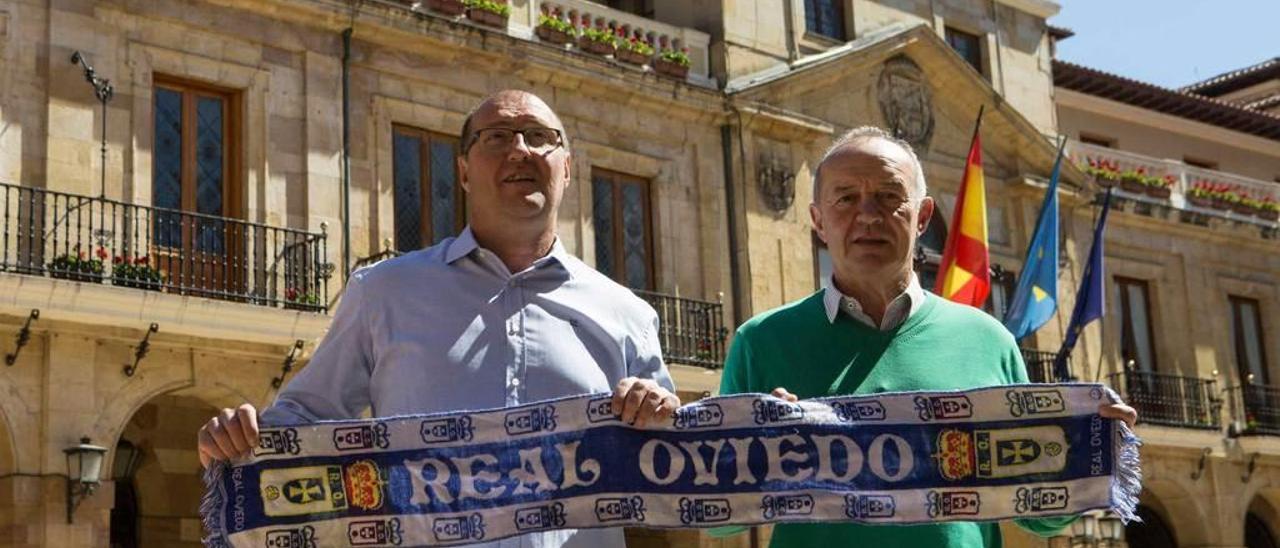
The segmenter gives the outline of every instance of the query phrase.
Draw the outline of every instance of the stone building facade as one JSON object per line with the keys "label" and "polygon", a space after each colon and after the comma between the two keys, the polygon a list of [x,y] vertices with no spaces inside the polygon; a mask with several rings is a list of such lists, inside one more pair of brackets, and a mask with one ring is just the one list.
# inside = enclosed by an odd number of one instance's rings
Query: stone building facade
{"label": "stone building facade", "polygon": [[[1058,60],[1054,65],[1059,130],[1068,140],[1068,154],[1081,165],[1107,163],[1107,170],[1140,171],[1173,184],[1166,196],[1140,186],[1114,189],[1117,200],[1106,232],[1107,317],[1091,328],[1076,356],[1076,374],[1107,380],[1146,416],[1137,432],[1143,437],[1144,491],[1141,509],[1148,525],[1129,528],[1130,546],[1273,546],[1277,538],[1277,433],[1274,375],[1280,335],[1277,312],[1280,282],[1280,248],[1274,208],[1264,212],[1246,204],[1280,201],[1280,119],[1272,109],[1280,76],[1275,59],[1175,90],[1162,88]],[[1097,213],[1096,204],[1066,214],[1078,236]],[[1233,194],[1244,206],[1198,197],[1206,189]],[[1049,325],[1036,338],[1056,342],[1055,330]]]}
{"label": "stone building facade", "polygon": [[[316,346],[341,298],[344,273],[383,256],[429,244],[460,229],[466,218],[451,166],[466,112],[489,92],[514,87],[539,93],[562,117],[571,140],[574,176],[559,218],[559,236],[570,251],[642,293],[662,314],[664,350],[686,401],[715,392],[724,346],[738,321],[816,290],[823,276],[824,251],[815,245],[808,219],[813,167],[835,135],[858,125],[884,125],[916,144],[944,218],[949,216],[977,111],[982,108],[993,265],[1017,272],[1054,159],[1053,135],[1111,131],[1100,119],[1139,120],[1158,136],[1117,134],[1121,148],[1155,139],[1176,144],[1170,128],[1229,149],[1220,168],[1264,180],[1261,158],[1276,158],[1275,138],[1143,111],[1056,86],[1049,19],[1059,8],[1047,0],[825,1],[511,0],[506,21],[494,27],[432,9],[439,3],[378,0],[0,0],[0,347],[15,359],[0,374],[0,546],[196,546],[201,534],[195,508],[201,488],[193,434],[215,409],[246,401],[265,406]],[[1276,247],[1265,224],[1206,214],[1201,225],[1141,214],[1131,205],[1115,219],[1107,241],[1120,273],[1160,280],[1157,330],[1193,336],[1159,338],[1159,371],[1232,371],[1228,312],[1203,296],[1202,287],[1258,300],[1268,345],[1274,345]],[[1186,431],[1144,426],[1153,477],[1149,504],[1180,526],[1194,515],[1243,524],[1232,473],[1249,460],[1250,490],[1265,494],[1277,453],[1266,436],[1227,438],[1224,431]],[[660,50],[687,51],[687,75],[652,57],[641,66],[590,52],[590,44],[558,44],[539,25],[543,15],[643,38]],[[1077,166],[1064,169],[1064,287],[1075,287],[1087,249],[1096,187]],[[102,485],[67,517],[65,450],[84,436],[108,449]],[[1114,321],[1090,328],[1073,362],[1076,376],[1090,380],[1121,369]],[[747,546],[768,541],[766,529],[721,541],[695,531],[629,531],[633,546]],[[1199,533],[1175,531],[1187,545],[1241,546],[1241,539],[1205,526]],[[1062,313],[1027,344],[1029,349],[1055,349],[1066,323]],[[114,87],[104,109],[86,80],[86,64]],[[935,265],[945,218],[931,229],[921,267]],[[1203,446],[1214,446],[1199,483],[1184,479]],[[1009,545],[1045,544],[1006,527]],[[1269,506],[1254,513],[1269,526],[1277,523]],[[1235,439],[1259,447],[1242,452],[1224,444]]]}

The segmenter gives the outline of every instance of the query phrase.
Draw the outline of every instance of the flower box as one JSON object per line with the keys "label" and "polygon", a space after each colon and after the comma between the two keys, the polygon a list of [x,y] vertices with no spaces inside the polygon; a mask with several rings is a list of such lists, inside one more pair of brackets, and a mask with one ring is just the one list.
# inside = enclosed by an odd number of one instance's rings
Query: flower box
{"label": "flower box", "polygon": [[295,287],[288,287],[284,293],[284,301],[283,305],[285,309],[307,311],[318,311],[322,309],[322,304],[323,300],[318,293],[304,291]]}
{"label": "flower box", "polygon": [[1147,195],[1157,199],[1168,200],[1172,194],[1172,189],[1168,186],[1159,186],[1151,185],[1144,188]]}
{"label": "flower box", "polygon": [[453,17],[461,16],[466,12],[466,8],[462,0],[427,0],[426,4],[428,10]]}
{"label": "flower box", "polygon": [[543,41],[559,45],[568,44],[573,41],[573,37],[567,32],[545,26],[539,26],[536,31],[537,36]]}
{"label": "flower box", "polygon": [[1116,186],[1119,180],[1117,179],[1095,174],[1092,178],[1094,183],[1098,186],[1102,188],[1110,188]]}
{"label": "flower box", "polygon": [[104,260],[110,256],[106,249],[99,247],[94,253],[94,257],[90,258],[85,252],[79,250],[78,244],[75,251],[56,256],[45,266],[50,277],[88,283],[100,283],[104,276]]}
{"label": "flower box", "polygon": [[1122,177],[1120,181],[1120,188],[1125,191],[1134,194],[1145,194],[1147,186],[1142,181]]}
{"label": "flower box", "polygon": [[615,53],[616,48],[613,44],[606,42],[594,40],[584,35],[578,39],[578,47],[584,51],[598,55],[607,56]]}
{"label": "flower box", "polygon": [[652,65],[656,73],[682,80],[687,78],[689,66],[662,58],[656,58]]}
{"label": "flower box", "polygon": [[143,255],[131,258],[124,256],[117,256],[113,259],[112,278],[112,284],[117,286],[159,291],[163,286],[165,281],[165,273],[150,265],[150,255]]}
{"label": "flower box", "polygon": [[142,278],[118,277],[112,277],[112,285],[131,288],[147,290],[159,291],[163,285],[161,281],[153,280]]}
{"label": "flower box", "polygon": [[1231,204],[1230,209],[1235,213],[1246,216],[1252,216],[1258,211],[1254,206],[1241,202],[1236,202]]}
{"label": "flower box", "polygon": [[626,47],[617,49],[614,55],[616,60],[633,65],[641,66],[649,62],[651,58],[651,55],[646,55],[640,52],[634,50],[628,49]]}
{"label": "flower box", "polygon": [[1187,194],[1187,200],[1193,205],[1202,208],[1209,209],[1214,208],[1214,200],[1208,197],[1203,196],[1199,196],[1192,194]]}
{"label": "flower box", "polygon": [[509,16],[478,8],[471,8],[466,11],[467,18],[479,24],[497,28],[506,28]]}
{"label": "flower box", "polygon": [[1280,210],[1272,209],[1262,209],[1257,211],[1257,216],[1261,219],[1274,222],[1280,220]]}
{"label": "flower box", "polygon": [[101,283],[104,278],[103,273],[96,273],[88,271],[73,270],[56,268],[50,268],[48,271],[49,276],[53,278],[88,283]]}

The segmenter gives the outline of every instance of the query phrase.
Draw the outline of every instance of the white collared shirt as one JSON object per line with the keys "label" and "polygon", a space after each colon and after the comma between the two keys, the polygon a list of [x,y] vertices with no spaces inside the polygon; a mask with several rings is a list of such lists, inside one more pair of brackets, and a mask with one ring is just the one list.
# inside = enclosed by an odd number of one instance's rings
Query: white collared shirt
{"label": "white collared shirt", "polygon": [[[281,391],[274,404],[263,412],[261,424],[282,425],[358,417],[368,407],[374,417],[497,408],[580,394],[610,392],[621,379],[632,376],[653,379],[669,390],[675,390],[662,359],[656,312],[640,298],[568,253],[558,239],[549,253],[521,272],[511,273],[496,254],[479,246],[469,227],[456,238],[353,272],[328,332],[308,364]],[[494,548],[621,548],[626,545],[621,527],[531,533],[475,546]]]}
{"label": "white collared shirt", "polygon": [[824,294],[824,304],[829,322],[834,323],[838,313],[842,311],[855,320],[881,331],[888,331],[898,327],[921,308],[926,297],[915,273],[912,273],[906,290],[892,300],[886,308],[885,313],[879,325],[864,310],[861,304],[854,298],[843,294],[835,285],[834,275],[829,279]]}

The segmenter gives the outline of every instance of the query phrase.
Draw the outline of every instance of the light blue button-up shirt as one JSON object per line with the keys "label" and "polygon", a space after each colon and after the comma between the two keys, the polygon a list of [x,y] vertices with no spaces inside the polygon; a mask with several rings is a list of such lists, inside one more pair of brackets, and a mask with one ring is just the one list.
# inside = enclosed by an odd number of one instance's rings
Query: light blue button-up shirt
{"label": "light blue button-up shirt", "polygon": [[[469,228],[454,239],[354,272],[329,330],[310,361],[262,414],[263,424],[279,425],[358,417],[368,408],[375,417],[495,408],[584,393],[610,392],[625,377],[651,378],[674,390],[661,356],[656,313],[646,302],[568,253],[557,240],[550,253],[525,270],[512,274],[495,254],[478,246]],[[591,529],[526,535],[484,545],[503,548],[569,546],[607,547],[624,545],[621,529]]]}

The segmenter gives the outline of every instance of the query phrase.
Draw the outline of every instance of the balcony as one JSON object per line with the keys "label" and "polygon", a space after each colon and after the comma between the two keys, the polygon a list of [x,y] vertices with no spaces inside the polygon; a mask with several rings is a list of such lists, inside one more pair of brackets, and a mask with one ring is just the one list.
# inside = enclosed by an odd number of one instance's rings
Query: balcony
{"label": "balcony", "polygon": [[0,184],[0,271],[62,279],[88,284],[108,284],[144,291],[154,291],[314,312],[327,312],[327,282],[333,267],[327,262],[326,235],[247,222],[237,219],[138,205],[29,187]]}
{"label": "balcony", "polygon": [[659,335],[665,361],[669,363],[681,363],[711,369],[719,369],[724,365],[727,330],[724,325],[723,305],[718,302],[704,301],[633,289],[635,294],[650,304],[657,312],[659,319]]}
{"label": "balcony", "polygon": [[[522,4],[510,4],[511,13],[501,24],[489,25],[490,30],[506,33],[518,38],[542,42],[557,48],[578,50],[587,55],[598,55],[622,67],[629,67],[639,71],[662,72],[658,58],[664,49],[675,51],[686,50],[690,63],[686,75],[668,75],[703,87],[714,88],[718,85],[710,75],[710,35],[695,29],[668,24],[586,0],[535,0]],[[607,28],[611,33],[628,39],[632,37],[648,42],[655,50],[652,54],[639,57],[614,53],[610,51],[590,52],[572,37],[559,33],[545,33],[538,29],[541,15],[556,17],[575,27],[580,35],[583,28]],[[444,2],[397,0],[391,3],[406,7],[416,5],[417,11],[439,17],[469,22],[484,28],[484,23],[476,22],[442,4],[455,4],[452,0]]]}
{"label": "balcony", "polygon": [[1225,190],[1238,197],[1245,198],[1257,203],[1268,201],[1272,203],[1280,202],[1280,185],[1224,172],[1193,167],[1178,161],[1161,159],[1075,141],[1068,141],[1066,155],[1082,169],[1094,163],[1105,161],[1117,172],[1141,170],[1148,176],[1171,181],[1168,191],[1137,185],[1116,185],[1114,192],[1115,197],[1134,203],[1134,212],[1154,216],[1175,216],[1182,222],[1204,226],[1214,223],[1229,222],[1260,228],[1265,237],[1275,237],[1280,230],[1279,213],[1250,207],[1243,203],[1233,204],[1227,201],[1209,199],[1192,190],[1211,187]]}
{"label": "balcony", "polygon": [[1222,403],[1217,394],[1214,380],[1143,371],[1128,370],[1110,376],[1110,385],[1122,394],[1123,400],[1138,410],[1140,423],[1166,426],[1213,430],[1221,427],[1219,413]]}
{"label": "balcony", "polygon": [[[701,85],[715,87],[715,83],[710,76],[710,36],[698,30],[666,24],[644,17],[586,0],[545,0],[536,3],[540,13],[565,18],[579,27],[603,27],[625,39],[633,37],[648,42],[659,54],[665,49],[677,51],[685,48],[690,61],[687,79]],[[655,59],[650,59],[645,65],[657,70]],[[538,26],[536,15],[530,21],[531,26]],[[621,61],[619,55],[612,55],[613,59]]]}
{"label": "balcony", "polygon": [[1234,424],[1233,428],[1241,435],[1280,435],[1280,387],[1255,384],[1240,385],[1231,389]]}
{"label": "balcony", "polygon": [[1022,348],[1021,350],[1029,380],[1033,383],[1047,383],[1068,382],[1073,379],[1059,379],[1054,370],[1054,364],[1056,357],[1056,352],[1041,351]]}

